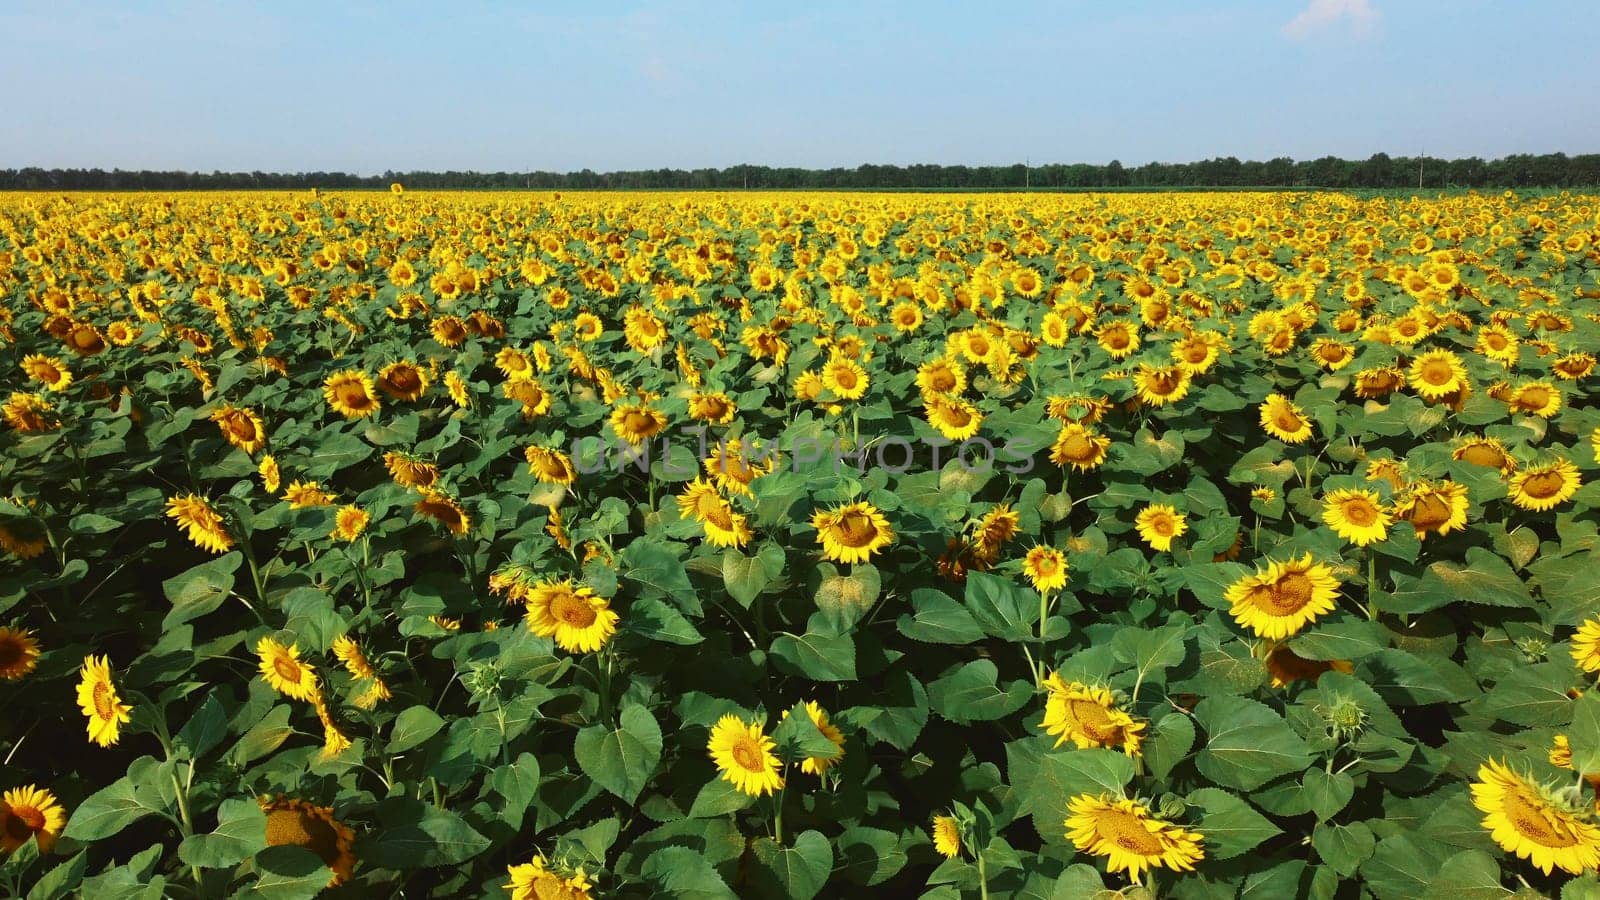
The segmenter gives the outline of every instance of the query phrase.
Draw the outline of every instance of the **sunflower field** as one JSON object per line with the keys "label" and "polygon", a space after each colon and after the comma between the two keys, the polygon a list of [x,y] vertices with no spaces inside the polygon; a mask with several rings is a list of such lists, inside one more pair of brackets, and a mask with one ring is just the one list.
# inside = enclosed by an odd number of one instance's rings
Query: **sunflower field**
{"label": "sunflower field", "polygon": [[1336,193],[1024,195],[414,193],[0,195],[0,895],[22,897],[958,898],[1600,898],[1600,241],[1600,199],[1566,194],[1364,198]]}

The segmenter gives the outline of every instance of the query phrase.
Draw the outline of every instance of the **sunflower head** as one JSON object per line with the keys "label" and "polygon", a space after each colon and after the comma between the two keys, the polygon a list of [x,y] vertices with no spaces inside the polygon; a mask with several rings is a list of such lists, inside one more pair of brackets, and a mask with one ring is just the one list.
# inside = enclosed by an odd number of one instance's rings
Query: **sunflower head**
{"label": "sunflower head", "polygon": [[268,846],[299,846],[316,854],[333,873],[327,886],[331,887],[346,883],[352,876],[355,863],[353,848],[355,837],[354,831],[335,817],[331,808],[318,806],[302,800],[281,797],[263,798],[258,801],[266,816],[265,839]]}

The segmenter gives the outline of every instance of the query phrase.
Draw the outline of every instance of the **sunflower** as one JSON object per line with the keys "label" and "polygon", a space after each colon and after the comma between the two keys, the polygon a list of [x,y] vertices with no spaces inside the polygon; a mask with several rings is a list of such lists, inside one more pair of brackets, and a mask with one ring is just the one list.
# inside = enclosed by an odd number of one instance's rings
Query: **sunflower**
{"label": "sunflower", "polygon": [[40,652],[39,646],[30,630],[0,625],[0,680],[19,680],[33,671],[36,667]]}
{"label": "sunflower", "polygon": [[1338,536],[1361,547],[1387,539],[1389,525],[1394,521],[1375,491],[1364,489],[1337,489],[1330,492],[1324,497],[1322,519]]}
{"label": "sunflower", "polygon": [[1280,640],[1293,635],[1322,615],[1333,611],[1340,584],[1328,565],[1314,561],[1308,552],[1304,557],[1283,562],[1270,562],[1266,570],[1242,578],[1227,589],[1225,596],[1231,605],[1231,612],[1238,624],[1251,629],[1261,638]]}
{"label": "sunflower", "polygon": [[1077,682],[1064,682],[1058,673],[1051,673],[1042,683],[1047,692],[1044,718],[1040,725],[1049,734],[1057,737],[1055,746],[1060,746],[1070,740],[1080,749],[1099,748],[1121,749],[1128,756],[1139,756],[1145,723],[1137,722],[1124,710],[1120,708],[1110,690]]}
{"label": "sunflower", "polygon": [[1348,674],[1353,671],[1353,663],[1345,660],[1312,660],[1303,658],[1294,653],[1286,644],[1274,646],[1265,659],[1265,665],[1273,688],[1282,688],[1297,680],[1307,680],[1314,683],[1324,672],[1335,671]]}
{"label": "sunflower", "polygon": [[59,358],[40,354],[32,354],[24,357],[21,367],[26,375],[54,392],[62,392],[74,381],[73,376],[67,364]]}
{"label": "sunflower", "polygon": [[1225,342],[1225,338],[1217,332],[1203,331],[1191,333],[1181,340],[1172,345],[1169,355],[1176,365],[1190,375],[1200,375],[1208,371],[1218,360],[1221,348]]}
{"label": "sunflower", "polygon": [[1525,384],[1515,389],[1507,402],[1512,412],[1520,412],[1546,419],[1553,417],[1562,407],[1563,400],[1561,391],[1554,385],[1545,381],[1533,381]]}
{"label": "sunflower", "polygon": [[324,745],[320,753],[321,759],[332,759],[352,747],[352,742],[339,727],[322,697],[319,695],[313,698],[313,705],[324,730]]}
{"label": "sunflower", "polygon": [[721,773],[721,777],[743,793],[756,797],[775,792],[783,785],[783,779],[779,772],[779,762],[773,751],[776,742],[764,734],[759,724],[745,722],[735,714],[725,714],[712,728],[708,742],[708,752]]}
{"label": "sunflower", "polygon": [[1551,367],[1556,376],[1563,380],[1577,380],[1587,377],[1595,368],[1597,361],[1595,355],[1584,352],[1580,352],[1561,357],[1553,362]]}
{"label": "sunflower", "polygon": [[618,407],[612,412],[610,420],[613,431],[621,439],[630,444],[640,445],[662,431],[667,426],[667,416],[644,402]]}
{"label": "sunflower", "polygon": [[1504,475],[1509,475],[1517,468],[1517,464],[1499,439],[1475,436],[1464,439],[1452,452],[1453,459],[1488,468],[1497,469]]}
{"label": "sunflower", "polygon": [[1082,424],[1071,422],[1063,426],[1051,448],[1051,460],[1060,467],[1069,465],[1081,471],[1089,471],[1104,463],[1111,441]]}
{"label": "sunflower", "polygon": [[87,656],[80,671],[80,681],[77,687],[77,703],[87,719],[88,739],[103,747],[114,746],[119,740],[120,724],[130,721],[130,707],[122,703],[113,683],[107,658],[103,656]]}
{"label": "sunflower", "polygon": [[1290,444],[1299,444],[1309,439],[1312,433],[1311,423],[1305,418],[1302,410],[1282,394],[1274,393],[1267,397],[1260,407],[1259,421],[1263,429],[1276,438]]}
{"label": "sunflower", "polygon": [[894,540],[894,532],[884,515],[869,502],[859,501],[812,514],[811,524],[818,531],[817,542],[821,545],[824,558],[831,561],[850,564],[864,563]]}
{"label": "sunflower", "polygon": [[1330,372],[1336,372],[1348,365],[1355,357],[1355,349],[1346,343],[1329,338],[1322,338],[1313,343],[1310,348],[1312,358],[1318,366]]}
{"label": "sunflower", "polygon": [[676,498],[681,518],[696,520],[702,525],[707,541],[714,546],[729,548],[740,548],[751,539],[746,517],[734,511],[730,503],[720,495],[714,483],[707,478],[697,478],[688,485],[684,492]]}
{"label": "sunflower", "polygon": [[1165,552],[1170,550],[1173,540],[1187,532],[1187,517],[1170,505],[1160,504],[1150,504],[1137,515],[1135,523],[1140,536],[1153,550]]}
{"label": "sunflower", "polygon": [[1468,386],[1468,375],[1459,357],[1449,350],[1435,349],[1421,355],[1410,366],[1408,376],[1409,385],[1423,398],[1431,401],[1444,399]]}
{"label": "sunflower", "polygon": [[260,416],[252,409],[235,407],[229,403],[211,413],[210,417],[217,425],[222,437],[233,446],[251,454],[262,448],[266,442],[266,435],[263,422]]}
{"label": "sunflower", "polygon": [[335,517],[335,526],[330,535],[332,539],[353,542],[359,538],[370,522],[370,515],[355,504],[347,504],[338,510]]}
{"label": "sunflower", "polygon": [[501,349],[495,356],[495,367],[510,380],[519,380],[531,377],[533,373],[533,365],[525,353],[514,347],[508,346]]}
{"label": "sunflower", "polygon": [[1583,818],[1550,792],[1496,760],[1489,760],[1478,769],[1478,780],[1471,785],[1473,804],[1485,815],[1481,824],[1502,849],[1530,862],[1548,876],[1555,867],[1574,875],[1600,867],[1600,828]]}
{"label": "sunflower", "polygon": [[514,400],[520,404],[522,417],[532,419],[548,414],[553,404],[554,396],[539,379],[529,378],[507,381],[501,384],[502,394],[508,399]]}
{"label": "sunflower", "polygon": [[585,585],[578,585],[569,579],[558,582],[543,581],[531,587],[526,594],[526,620],[530,631],[541,637],[553,638],[557,645],[570,653],[587,653],[599,651],[615,632],[620,617],[609,608],[607,601]]}
{"label": "sunflower", "polygon": [[221,516],[208,500],[196,494],[191,493],[168,499],[166,515],[187,531],[187,536],[197,547],[215,553],[223,553],[233,546],[233,540],[226,528]]}
{"label": "sunflower", "polygon": [[55,407],[39,394],[19,391],[11,393],[0,409],[0,413],[14,430],[24,433],[34,433],[57,429],[60,425],[60,419],[55,413]]}
{"label": "sunflower", "polygon": [[1572,639],[1571,656],[1580,669],[1586,673],[1600,672],[1600,620],[1591,619],[1584,621]]}
{"label": "sunflower", "polygon": [[1139,400],[1149,405],[1159,407],[1182,400],[1188,393],[1191,380],[1189,371],[1178,366],[1168,366],[1156,367],[1142,362],[1132,377]]}
{"label": "sunflower", "polygon": [[1203,835],[1188,831],[1173,823],[1153,816],[1149,808],[1136,800],[1079,794],[1069,802],[1068,810],[1071,815],[1065,821],[1068,839],[1081,851],[1107,858],[1107,872],[1126,871],[1135,884],[1139,884],[1144,871],[1154,868],[1167,868],[1176,871],[1193,871],[1195,863],[1204,858]]}
{"label": "sunflower", "polygon": [[1437,483],[1421,481],[1408,485],[1402,497],[1394,509],[1394,518],[1411,523],[1419,539],[1431,532],[1443,536],[1455,530],[1464,530],[1469,502],[1469,495],[1466,486],[1450,480]]}
{"label": "sunflower", "polygon": [[1509,367],[1517,362],[1519,354],[1519,339],[1504,324],[1492,323],[1479,330],[1475,347],[1476,352],[1493,361]]}
{"label": "sunflower", "polygon": [[[445,315],[434,318],[430,324],[430,331],[435,340],[441,345],[448,348],[454,348],[460,346],[470,335],[465,323],[458,317],[453,315]],[[434,277],[439,278],[440,274]]]}
{"label": "sunflower", "polygon": [[279,693],[289,698],[308,702],[320,698],[317,677],[313,668],[299,659],[297,644],[285,646],[271,637],[263,636],[257,643],[255,650],[259,658],[258,669],[266,683]]}
{"label": "sunflower", "polygon": [[[414,363],[402,360],[389,363],[381,369],[377,381],[377,387],[394,400],[405,402],[412,402],[420,398],[427,388],[429,381],[428,373]],[[339,409],[349,417],[350,413]]]}
{"label": "sunflower", "polygon": [[946,357],[939,357],[923,363],[919,368],[916,378],[918,387],[925,398],[934,395],[952,395],[961,393],[966,385],[966,369],[956,360]]}
{"label": "sunflower", "polygon": [[468,533],[471,527],[471,518],[457,499],[439,490],[430,488],[422,490],[422,499],[414,505],[414,510],[420,515],[434,520],[444,526],[454,535],[462,536]]}
{"label": "sunflower", "polygon": [[821,371],[823,386],[839,400],[857,400],[864,396],[870,384],[870,379],[865,369],[853,359],[835,354],[830,358]]}
{"label": "sunflower", "polygon": [[590,900],[590,883],[583,868],[578,867],[570,877],[564,877],[546,867],[546,862],[542,857],[536,856],[528,863],[508,866],[507,873],[511,881],[502,886],[509,889],[511,900]]}
{"label": "sunflower", "polygon": [[305,801],[281,797],[271,799],[263,797],[258,802],[266,816],[265,839],[267,846],[299,846],[316,854],[332,872],[328,887],[340,885],[352,878],[355,862],[353,848],[355,832],[336,818],[331,808],[318,806]]}
{"label": "sunflower", "polygon": [[32,785],[6,790],[0,800],[0,852],[10,853],[18,849],[30,838],[36,839],[39,854],[49,854],[65,825],[67,816],[57,799],[49,790]]}
{"label": "sunflower", "polygon": [[727,425],[732,421],[737,411],[737,407],[729,396],[722,392],[702,392],[694,394],[690,399],[688,407],[689,415],[696,420],[718,425]]}
{"label": "sunflower", "polygon": [[1067,582],[1068,566],[1064,553],[1052,547],[1040,545],[1030,549],[1024,558],[1023,571],[1037,592],[1044,593],[1063,589]]}
{"label": "sunflower", "polygon": [[925,400],[925,414],[929,423],[945,438],[952,441],[964,441],[974,436],[981,426],[983,415],[974,404],[958,398],[933,395]]}
{"label": "sunflower", "polygon": [[468,408],[471,404],[470,395],[465,380],[457,371],[451,370],[445,374],[444,383],[452,402],[459,408]]}
{"label": "sunflower", "polygon": [[[838,752],[829,757],[809,757],[800,762],[800,770],[805,773],[821,776],[831,767],[843,759],[844,737],[838,728],[830,722],[828,715],[816,701],[806,701],[805,705],[808,716],[819,732],[838,748]],[[790,712],[786,710],[781,717],[786,721]]]}
{"label": "sunflower", "polygon": [[374,392],[373,382],[369,376],[359,370],[343,370],[330,375],[324,382],[324,397],[330,408],[349,419],[359,419],[373,414],[379,410],[381,404]]}
{"label": "sunflower", "polygon": [[1140,342],[1137,326],[1125,321],[1112,321],[1101,326],[1093,332],[1099,345],[1103,349],[1115,360],[1121,360],[1126,358],[1139,348]]}
{"label": "sunflower", "polygon": [[356,640],[347,635],[342,635],[334,640],[331,649],[346,670],[355,679],[376,679],[378,674]]}
{"label": "sunflower", "polygon": [[1400,388],[1404,382],[1405,372],[1397,367],[1384,366],[1365,369],[1356,373],[1354,381],[1354,389],[1358,398],[1367,399],[1376,399],[1384,397]]}
{"label": "sunflower", "polygon": [[640,307],[632,307],[624,313],[624,335],[626,343],[637,353],[646,354],[663,344],[667,337],[667,331],[662,321],[652,313]]}
{"label": "sunflower", "polygon": [[559,450],[533,445],[527,448],[524,453],[530,472],[542,483],[562,485],[570,485],[576,480],[576,471],[569,455]]}
{"label": "sunflower", "polygon": [[264,454],[257,468],[258,475],[262,480],[263,486],[268,494],[276,494],[281,484],[281,472],[275,457],[270,454]]}
{"label": "sunflower", "polygon": [[948,859],[956,857],[961,852],[961,846],[959,826],[953,817],[945,815],[935,815],[931,823],[931,835],[934,847],[937,852]]}
{"label": "sunflower", "polygon": [[441,474],[437,466],[400,451],[388,451],[383,456],[384,465],[394,482],[404,487],[420,489],[431,487],[437,482]]}
{"label": "sunflower", "polygon": [[295,480],[284,490],[284,498],[289,502],[292,509],[325,507],[333,505],[334,497],[322,489],[319,482]]}
{"label": "sunflower", "polygon": [[1569,500],[1577,491],[1581,483],[1579,472],[1571,460],[1559,459],[1543,465],[1528,467],[1516,473],[1511,480],[1508,492],[1512,503],[1520,508],[1533,511],[1543,511],[1551,509]]}
{"label": "sunflower", "polygon": [[756,479],[773,471],[777,464],[777,454],[772,451],[762,452],[757,448],[748,446],[735,437],[717,444],[702,464],[707,476],[713,479],[719,488],[731,495],[753,496],[749,485]]}

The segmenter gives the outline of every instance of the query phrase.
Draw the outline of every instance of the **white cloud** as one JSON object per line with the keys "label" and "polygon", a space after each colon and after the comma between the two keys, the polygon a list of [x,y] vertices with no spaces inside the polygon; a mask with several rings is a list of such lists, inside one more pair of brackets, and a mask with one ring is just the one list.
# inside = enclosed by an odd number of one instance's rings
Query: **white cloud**
{"label": "white cloud", "polygon": [[1294,39],[1304,39],[1342,20],[1348,21],[1354,31],[1362,34],[1369,33],[1375,25],[1378,15],[1368,0],[1310,0],[1306,8],[1283,27],[1284,34]]}

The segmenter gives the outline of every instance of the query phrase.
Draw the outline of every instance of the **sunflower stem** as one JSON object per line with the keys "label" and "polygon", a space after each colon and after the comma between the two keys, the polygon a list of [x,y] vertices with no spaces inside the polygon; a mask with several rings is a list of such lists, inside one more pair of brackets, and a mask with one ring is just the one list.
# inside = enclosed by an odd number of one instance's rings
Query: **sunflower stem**
{"label": "sunflower stem", "polygon": [[782,829],[784,802],[789,781],[787,774],[787,762],[785,762],[781,773],[782,785],[777,795],[774,819],[774,842],[781,847],[783,840],[783,833]]}
{"label": "sunflower stem", "polygon": [[1377,554],[1373,549],[1368,549],[1367,594],[1366,612],[1370,621],[1377,618],[1377,612],[1376,596],[1377,592]]}
{"label": "sunflower stem", "polygon": [[988,900],[988,892],[985,860],[982,851],[975,852],[977,864],[980,887],[980,897],[984,900]]}

